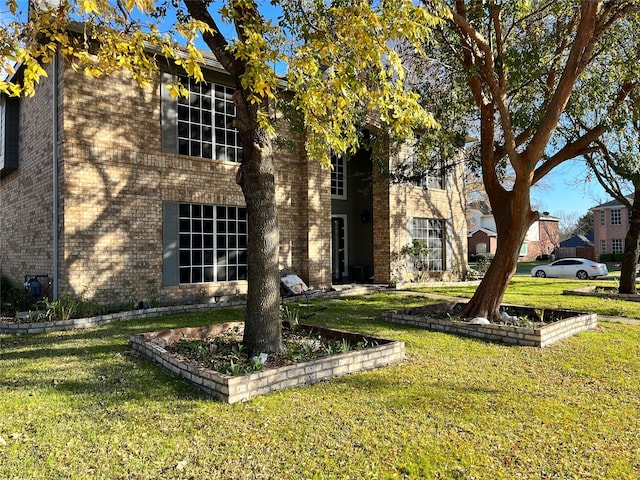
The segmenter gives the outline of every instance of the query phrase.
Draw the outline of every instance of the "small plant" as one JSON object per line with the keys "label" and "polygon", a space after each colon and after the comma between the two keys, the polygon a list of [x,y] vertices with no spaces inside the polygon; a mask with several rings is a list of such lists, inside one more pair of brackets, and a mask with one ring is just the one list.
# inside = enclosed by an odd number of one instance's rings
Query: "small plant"
{"label": "small plant", "polygon": [[81,302],[81,300],[77,299],[72,293],[64,293],[55,300],[50,300],[46,299],[44,300],[46,308],[45,315],[50,321],[55,320],[67,321],[71,318],[78,312]]}
{"label": "small plant", "polygon": [[284,322],[288,322],[290,327],[293,332],[298,328],[299,324],[299,313],[297,308],[291,308],[285,304],[280,304],[280,320]]}

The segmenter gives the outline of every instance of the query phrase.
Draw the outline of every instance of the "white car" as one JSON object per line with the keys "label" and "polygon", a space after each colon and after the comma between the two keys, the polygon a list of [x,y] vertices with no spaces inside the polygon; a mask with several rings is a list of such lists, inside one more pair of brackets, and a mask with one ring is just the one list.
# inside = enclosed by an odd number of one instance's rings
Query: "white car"
{"label": "white car", "polygon": [[547,265],[542,265],[534,267],[531,271],[532,277],[550,277],[577,278],[582,280],[591,279],[595,279],[596,277],[608,275],[608,270],[606,264],[596,262],[582,258],[564,258]]}

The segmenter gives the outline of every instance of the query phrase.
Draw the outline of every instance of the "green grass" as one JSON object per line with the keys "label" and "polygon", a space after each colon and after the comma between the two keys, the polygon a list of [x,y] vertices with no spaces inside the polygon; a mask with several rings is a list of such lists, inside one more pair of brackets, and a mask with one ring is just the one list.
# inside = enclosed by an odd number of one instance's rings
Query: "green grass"
{"label": "green grass", "polygon": [[0,335],[0,479],[335,479],[397,478],[436,479],[566,479],[577,478],[628,479],[640,477],[640,438],[636,432],[640,421],[640,326],[604,322],[597,330],[581,334],[544,349],[511,347],[380,322],[380,312],[425,303],[425,299],[378,293],[372,296],[320,301],[329,308],[308,319],[313,323],[405,341],[408,361],[374,371],[350,375],[324,383],[266,395],[242,404],[226,405],[204,398],[198,391],[151,363],[128,355],[128,337],[133,333],[165,328],[242,320],[242,311],[235,309],[210,313],[121,322],[94,329],[15,337]]}
{"label": "green grass", "polygon": [[[640,318],[640,302],[622,301],[612,298],[601,298],[571,295],[563,295],[563,291],[593,285],[612,286],[618,284],[610,279],[605,279],[585,281],[514,276],[506,291],[503,302],[512,304],[550,308],[560,308],[594,312],[601,315],[634,318]],[[469,298],[474,294],[476,288],[474,285],[446,286],[439,286],[433,284],[426,287],[416,287],[411,290]]]}

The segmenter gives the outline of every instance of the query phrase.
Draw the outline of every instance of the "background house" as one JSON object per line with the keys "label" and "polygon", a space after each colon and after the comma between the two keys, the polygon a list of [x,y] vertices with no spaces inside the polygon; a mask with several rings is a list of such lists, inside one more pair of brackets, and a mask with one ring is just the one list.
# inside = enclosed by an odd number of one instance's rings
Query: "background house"
{"label": "background house", "polygon": [[[494,217],[488,210],[486,205],[475,205],[467,210],[468,222],[468,251],[470,257],[494,255],[497,248],[498,237]],[[559,217],[550,216],[547,211],[540,215],[538,222],[534,222],[528,230],[521,248],[519,257],[521,261],[533,260],[543,255],[551,255],[559,245],[560,241],[559,226]]]}
{"label": "background house", "polygon": [[594,260],[596,259],[594,247],[594,234],[592,233],[583,235],[581,234],[573,236],[560,242],[560,246],[557,252],[557,258],[578,257]]}
{"label": "background house", "polygon": [[[611,256],[607,259],[605,256],[604,261],[613,260],[621,260],[624,249],[624,240],[628,230],[631,216],[631,211],[618,200],[614,200],[599,205],[592,208],[594,215],[594,245],[596,257],[603,262],[603,255]],[[634,195],[628,197],[633,202]]]}
{"label": "background house", "polygon": [[[246,263],[247,223],[242,192],[234,179],[243,150],[233,126],[232,84],[219,62],[206,55],[206,85],[182,79],[190,94],[188,98],[172,99],[163,85],[180,77],[180,71],[167,68],[150,87],[139,87],[127,72],[91,79],[75,72],[58,57],[56,64],[47,66],[48,77],[42,79],[34,97],[15,99],[0,96],[0,136],[5,147],[0,166],[0,264],[3,275],[20,284],[28,275],[47,274],[57,293],[69,292],[104,303],[126,303],[152,298],[168,302],[232,295],[246,291]],[[314,288],[329,288],[333,282],[354,281],[389,283],[392,278],[392,256],[414,238],[430,243],[430,274],[447,276],[466,262],[466,230],[461,175],[441,176],[428,186],[389,183],[387,173],[398,159],[392,155],[373,163],[371,150],[362,149],[350,158],[338,160],[333,171],[326,170],[305,156],[303,137],[291,131],[284,120],[276,126],[283,142],[274,150],[280,238],[280,266],[297,273]]]}

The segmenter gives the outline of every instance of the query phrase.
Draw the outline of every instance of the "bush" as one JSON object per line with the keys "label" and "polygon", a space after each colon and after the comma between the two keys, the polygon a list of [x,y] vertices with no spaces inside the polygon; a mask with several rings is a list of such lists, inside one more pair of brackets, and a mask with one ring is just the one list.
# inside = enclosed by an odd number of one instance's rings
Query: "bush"
{"label": "bush", "polygon": [[22,285],[16,286],[11,280],[4,276],[0,277],[0,312],[8,316],[14,316],[17,312],[37,309],[38,300],[29,293]]}
{"label": "bush", "polygon": [[600,255],[599,260],[601,262],[618,262],[623,260],[624,256],[624,254],[620,253],[605,253]]}

